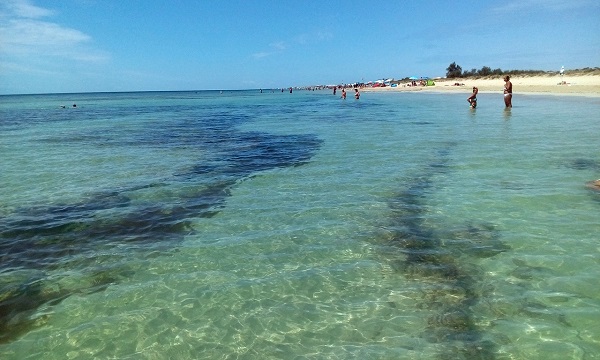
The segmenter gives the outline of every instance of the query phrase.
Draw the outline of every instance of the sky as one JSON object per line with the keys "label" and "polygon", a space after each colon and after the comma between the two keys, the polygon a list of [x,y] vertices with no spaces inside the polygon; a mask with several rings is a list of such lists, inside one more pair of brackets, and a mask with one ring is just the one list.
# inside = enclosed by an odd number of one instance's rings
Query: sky
{"label": "sky", "polygon": [[411,76],[445,77],[447,67],[454,62],[465,70],[487,66],[493,69],[558,71],[562,65],[566,70],[600,66],[600,0],[457,0],[450,2],[435,0],[378,1],[352,0],[230,0],[0,0],[0,94],[244,89],[272,88],[364,82],[385,78],[399,79]]}

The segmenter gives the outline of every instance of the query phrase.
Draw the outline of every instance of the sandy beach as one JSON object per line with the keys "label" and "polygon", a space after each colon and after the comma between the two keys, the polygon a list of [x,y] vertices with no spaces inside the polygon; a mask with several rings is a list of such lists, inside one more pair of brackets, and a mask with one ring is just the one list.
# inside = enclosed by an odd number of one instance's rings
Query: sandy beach
{"label": "sandy beach", "polygon": [[[517,76],[511,77],[514,94],[524,93],[533,94],[545,94],[600,97],[600,75],[565,75],[561,78],[558,74],[548,76]],[[434,86],[419,86],[413,87],[405,85],[409,82],[401,84],[396,87],[387,87],[365,88],[361,91],[413,91],[444,92],[448,91],[470,93],[473,86],[478,87],[480,93],[502,93],[504,82],[502,76],[491,78],[467,78],[445,79],[437,79]],[[564,85],[560,83],[564,81]],[[460,83],[457,87],[456,83]]]}

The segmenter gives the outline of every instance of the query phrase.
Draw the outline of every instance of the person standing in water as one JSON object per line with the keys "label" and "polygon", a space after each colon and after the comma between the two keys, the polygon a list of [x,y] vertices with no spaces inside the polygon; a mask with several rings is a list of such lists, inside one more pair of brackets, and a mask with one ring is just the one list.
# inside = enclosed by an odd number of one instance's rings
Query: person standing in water
{"label": "person standing in water", "polygon": [[477,104],[477,99],[476,97],[478,92],[478,88],[477,87],[473,87],[473,93],[467,99],[467,100],[469,103],[471,108],[474,109],[476,108]]}
{"label": "person standing in water", "polygon": [[360,98],[360,94],[357,88],[353,89],[355,90],[355,95],[354,95],[357,100]]}
{"label": "person standing in water", "polygon": [[346,92],[344,88],[342,90],[342,94],[341,98],[345,100],[346,98]]}
{"label": "person standing in water", "polygon": [[504,101],[507,108],[512,108],[512,83],[510,82],[510,78],[508,75],[504,77],[505,84],[504,87]]}

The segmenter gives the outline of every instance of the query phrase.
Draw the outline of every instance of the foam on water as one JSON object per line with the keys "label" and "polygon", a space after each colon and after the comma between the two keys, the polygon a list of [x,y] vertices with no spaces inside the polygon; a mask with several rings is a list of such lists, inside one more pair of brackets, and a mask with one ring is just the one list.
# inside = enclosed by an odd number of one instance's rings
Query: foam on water
{"label": "foam on water", "polygon": [[[595,284],[600,272],[597,243],[599,194],[585,188],[585,182],[599,177],[598,100],[515,95],[513,110],[503,111],[501,95],[481,94],[477,110],[469,110],[464,96],[440,94],[364,94],[359,101],[339,99],[327,93],[190,92],[184,93],[90,94],[2,97],[0,140],[2,154],[0,199],[2,263],[0,271],[0,316],[3,325],[0,357],[9,359],[36,358],[341,358],[548,358],[594,358],[600,355],[600,294]],[[59,109],[59,105],[76,101],[78,108]]]}

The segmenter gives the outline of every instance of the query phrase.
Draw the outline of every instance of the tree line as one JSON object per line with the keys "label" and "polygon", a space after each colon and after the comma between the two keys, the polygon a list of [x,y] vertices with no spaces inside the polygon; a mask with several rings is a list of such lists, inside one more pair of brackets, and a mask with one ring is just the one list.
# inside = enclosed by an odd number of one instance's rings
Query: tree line
{"label": "tree line", "polygon": [[[456,64],[456,62],[452,62],[447,68],[446,77],[449,78],[474,77],[496,76],[503,75],[545,75],[558,73],[558,71],[529,70],[512,70],[504,71],[499,68],[493,69],[487,66],[484,66],[480,69],[463,70],[461,66]],[[573,71],[593,72],[599,68],[586,68],[579,70],[570,70]]]}

